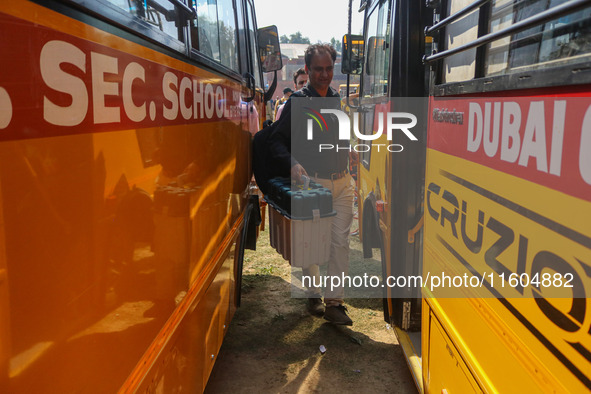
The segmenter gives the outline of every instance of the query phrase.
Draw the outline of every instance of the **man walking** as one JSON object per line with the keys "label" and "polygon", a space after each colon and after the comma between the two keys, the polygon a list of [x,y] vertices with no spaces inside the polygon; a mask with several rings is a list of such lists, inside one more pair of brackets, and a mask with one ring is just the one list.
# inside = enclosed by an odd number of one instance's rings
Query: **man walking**
{"label": "man walking", "polygon": [[[309,47],[305,54],[305,70],[308,75],[308,84],[293,95],[286,103],[276,128],[269,138],[270,156],[282,174],[290,174],[292,179],[301,182],[304,175],[309,176],[315,182],[331,190],[333,198],[333,208],[337,213],[332,222],[331,250],[327,268],[328,277],[348,275],[349,261],[349,233],[353,218],[352,209],[354,194],[351,178],[347,171],[349,153],[347,141],[338,141],[338,127],[328,127],[327,134],[322,135],[324,139],[329,138],[342,148],[326,152],[311,149],[292,151],[291,140],[297,141],[306,139],[306,129],[299,127],[292,131],[292,97],[328,97],[339,98],[338,92],[331,88],[336,51],[331,46],[318,44]],[[326,320],[339,325],[352,325],[352,320],[347,316],[344,304],[344,287],[326,289],[324,297],[325,308],[321,299],[320,288],[308,288],[308,310],[315,315],[323,315]],[[303,270],[303,275],[312,278],[312,283],[320,283],[319,265],[313,265]]]}

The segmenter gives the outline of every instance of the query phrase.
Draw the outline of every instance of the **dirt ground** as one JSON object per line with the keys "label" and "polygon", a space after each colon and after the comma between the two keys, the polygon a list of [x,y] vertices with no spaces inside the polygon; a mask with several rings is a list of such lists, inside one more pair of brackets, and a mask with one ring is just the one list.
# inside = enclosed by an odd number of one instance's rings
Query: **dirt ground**
{"label": "dirt ground", "polygon": [[[316,392],[373,393],[417,393],[416,389],[393,330],[383,321],[382,299],[370,298],[350,298],[346,300],[350,316],[354,322],[352,327],[335,326],[326,322],[323,318],[314,317],[307,313],[304,299],[291,297],[290,277],[291,271],[289,264],[269,245],[268,225],[260,235],[256,251],[247,251],[245,256],[242,289],[242,303],[232,322],[206,389],[205,393],[312,393]],[[363,260],[358,236],[351,236],[351,262]],[[367,260],[362,264],[379,265],[379,256],[376,260]],[[322,344],[327,349],[323,355],[319,349]]]}

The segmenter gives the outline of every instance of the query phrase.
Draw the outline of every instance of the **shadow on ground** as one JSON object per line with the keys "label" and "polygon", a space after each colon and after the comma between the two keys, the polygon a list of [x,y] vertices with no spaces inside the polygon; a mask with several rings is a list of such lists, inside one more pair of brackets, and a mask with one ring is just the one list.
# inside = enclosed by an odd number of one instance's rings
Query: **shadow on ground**
{"label": "shadow on ground", "polygon": [[[276,274],[267,266],[266,274],[244,274],[242,304],[236,313],[209,381],[206,393],[293,393],[326,392],[417,393],[400,348],[392,331],[383,320],[382,299],[348,299],[349,313],[354,322],[353,327],[338,327],[310,315],[305,311],[305,299],[290,298],[290,282],[281,275],[286,271],[289,276],[289,265],[279,258]],[[323,355],[319,349],[322,344],[327,349]],[[253,272],[252,268],[245,267],[245,272]]]}
{"label": "shadow on ground", "polygon": [[[381,289],[370,293],[359,292],[354,299],[351,293],[346,295],[348,313],[354,322],[353,327],[342,327],[331,325],[321,318],[311,316],[305,309],[306,299],[292,297],[292,268],[269,244],[269,231],[262,231],[259,237],[256,251],[246,251],[244,262],[241,306],[237,311],[226,336],[205,391],[209,394],[222,393],[404,393],[417,393],[415,385],[393,330],[384,322]],[[381,258],[377,250],[372,259],[363,259],[359,237],[350,236],[350,275],[382,275]],[[322,344],[327,349],[323,355],[319,349]],[[301,278],[301,272],[296,269],[293,273]]]}

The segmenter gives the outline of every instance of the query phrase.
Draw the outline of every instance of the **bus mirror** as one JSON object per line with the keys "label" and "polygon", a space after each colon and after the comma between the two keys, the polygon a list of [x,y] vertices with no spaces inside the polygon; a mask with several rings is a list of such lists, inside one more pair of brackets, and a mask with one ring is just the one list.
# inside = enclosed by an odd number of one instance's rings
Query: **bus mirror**
{"label": "bus mirror", "polygon": [[272,25],[267,27],[261,28],[257,31],[259,58],[263,73],[264,72],[269,72],[279,70],[283,67],[280,49],[278,32],[276,26]]}
{"label": "bus mirror", "polygon": [[350,74],[359,75],[362,73],[362,69],[364,56],[364,45],[363,36],[359,35],[351,35],[347,34],[343,36],[342,45],[343,45],[342,52],[342,63],[341,72],[344,74]]}

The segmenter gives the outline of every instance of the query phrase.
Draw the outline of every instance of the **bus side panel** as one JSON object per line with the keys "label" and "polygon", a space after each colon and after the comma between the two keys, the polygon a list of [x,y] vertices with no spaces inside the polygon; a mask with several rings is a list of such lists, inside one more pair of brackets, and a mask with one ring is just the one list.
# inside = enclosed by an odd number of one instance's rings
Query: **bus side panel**
{"label": "bus side panel", "polygon": [[[585,134],[584,117],[591,105],[588,99],[573,99],[560,97],[466,99],[456,100],[432,99],[430,113],[454,110],[453,116],[435,117],[431,120],[426,175],[424,276],[476,276],[484,286],[447,285],[452,291],[427,286],[427,295],[439,296],[425,300],[482,389],[502,392],[523,390],[583,392],[591,387],[590,365],[588,357],[591,346],[589,301],[591,248],[589,186],[584,180],[579,158],[587,150],[580,148]],[[503,109],[519,114],[520,123],[496,127],[494,110]],[[515,160],[507,160],[509,145],[502,145],[503,134],[518,131],[519,137],[513,137]],[[474,140],[479,130],[497,134],[497,140],[489,134]],[[447,367],[430,361],[424,368],[438,369]],[[509,282],[510,275],[521,278],[525,283]],[[441,373],[427,372],[427,376],[446,376]],[[574,288],[564,287],[569,279]],[[443,383],[431,381],[435,388]],[[474,114],[483,110],[482,118]]]}
{"label": "bus side panel", "polygon": [[[10,320],[8,278],[6,264],[4,225],[3,210],[0,209],[0,392],[8,392],[8,372],[9,368],[10,342]],[[2,184],[0,181],[0,207],[2,206]]]}
{"label": "bus side panel", "polygon": [[[234,287],[236,280],[238,237],[242,229],[238,229],[231,241],[233,245],[215,265],[219,267],[219,271],[214,271],[206,280],[214,279],[205,290],[195,289],[195,294],[185,311],[169,335],[163,338],[166,342],[159,350],[156,346],[148,350],[147,355],[152,351],[160,351],[159,355],[149,367],[148,371],[143,370],[136,381],[133,375],[127,383],[121,387],[121,392],[199,392],[204,390],[220,349],[223,340],[236,309]],[[141,384],[136,385],[141,379]]]}
{"label": "bus side panel", "polygon": [[[0,392],[115,392],[130,378],[135,385],[144,381],[149,367],[156,366],[151,376],[159,386],[165,370],[186,390],[203,389],[212,367],[201,358],[216,354],[234,306],[234,245],[241,230],[250,173],[250,136],[247,116],[240,103],[240,83],[77,21],[24,0],[0,5],[0,56],[3,72],[0,76],[0,99],[10,101],[8,123],[6,111],[1,113],[0,148],[0,340]],[[202,342],[201,353],[189,355],[164,348],[169,342],[181,348]],[[183,366],[181,360],[196,364]]]}
{"label": "bus side panel", "polygon": [[[446,391],[451,392],[467,393],[480,391],[468,368],[459,355],[457,350],[438,321],[435,315],[431,312],[430,319],[430,325],[428,326],[429,336],[429,344],[428,348],[429,358],[429,363],[436,367],[428,369],[427,380],[428,391],[437,393]],[[446,369],[437,368],[436,365],[446,365],[450,367]]]}

